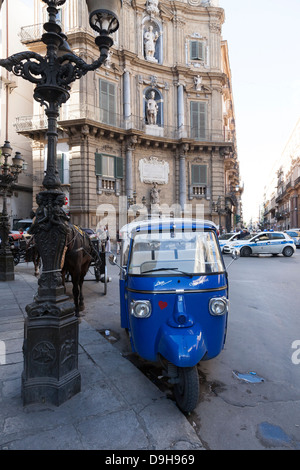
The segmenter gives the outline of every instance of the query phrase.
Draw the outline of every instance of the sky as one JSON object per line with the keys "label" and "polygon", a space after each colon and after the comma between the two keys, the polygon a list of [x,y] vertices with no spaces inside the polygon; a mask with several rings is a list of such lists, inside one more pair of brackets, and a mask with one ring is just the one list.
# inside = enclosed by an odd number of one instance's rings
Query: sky
{"label": "sky", "polygon": [[241,181],[244,182],[243,207],[244,221],[249,222],[251,218],[258,219],[259,207],[263,202],[264,188],[280,166],[281,154],[300,116],[300,56],[299,52],[300,40],[300,0],[219,0],[220,5],[225,11],[225,21],[222,31],[222,38],[228,42],[236,125],[238,154],[240,165]]}

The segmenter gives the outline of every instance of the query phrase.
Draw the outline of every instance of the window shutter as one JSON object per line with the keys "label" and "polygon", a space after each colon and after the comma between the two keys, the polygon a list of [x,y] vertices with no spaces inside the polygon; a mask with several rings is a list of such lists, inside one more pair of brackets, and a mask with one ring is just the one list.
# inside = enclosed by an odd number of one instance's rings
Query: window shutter
{"label": "window shutter", "polygon": [[202,102],[191,102],[190,111],[191,109],[191,119],[192,137],[196,139],[205,139],[206,137],[206,103]]}
{"label": "window shutter", "polygon": [[206,185],[207,183],[207,166],[205,165],[192,165],[191,168],[191,176],[192,184],[195,185],[199,185],[201,184]]}
{"label": "window shutter", "polygon": [[197,58],[197,41],[191,41],[190,44],[190,59],[192,60],[196,60]]}
{"label": "window shutter", "polygon": [[193,185],[196,184],[198,184],[198,165],[192,165],[191,168],[191,180]]}
{"label": "window shutter", "polygon": [[115,157],[115,178],[118,179],[122,179],[123,177],[123,158],[121,157]]}
{"label": "window shutter", "polygon": [[193,60],[204,60],[204,52],[205,48],[204,47],[204,43],[200,41],[190,41],[190,59]]}
{"label": "window shutter", "polygon": [[95,172],[96,176],[102,176],[102,155],[98,153],[96,153],[95,156]]}
{"label": "window shutter", "polygon": [[115,89],[116,91],[115,85],[104,80],[100,79],[100,118],[101,122],[112,125],[115,125],[115,108],[116,102]]}
{"label": "window shutter", "polygon": [[200,179],[200,184],[207,184],[207,169],[206,165],[199,165],[200,169],[199,167]]}

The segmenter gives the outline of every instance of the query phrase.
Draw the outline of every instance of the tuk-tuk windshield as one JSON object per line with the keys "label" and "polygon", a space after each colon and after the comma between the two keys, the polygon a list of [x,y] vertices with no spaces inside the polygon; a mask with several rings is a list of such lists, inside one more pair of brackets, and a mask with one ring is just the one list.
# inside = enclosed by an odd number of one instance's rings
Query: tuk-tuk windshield
{"label": "tuk-tuk windshield", "polygon": [[162,232],[140,233],[135,234],[132,247],[128,272],[129,274],[140,275],[155,273],[159,275],[163,273],[170,275],[180,275],[181,273],[196,274],[203,274],[224,272],[224,267],[215,233],[212,231],[190,231],[186,230],[183,232],[178,230]]}

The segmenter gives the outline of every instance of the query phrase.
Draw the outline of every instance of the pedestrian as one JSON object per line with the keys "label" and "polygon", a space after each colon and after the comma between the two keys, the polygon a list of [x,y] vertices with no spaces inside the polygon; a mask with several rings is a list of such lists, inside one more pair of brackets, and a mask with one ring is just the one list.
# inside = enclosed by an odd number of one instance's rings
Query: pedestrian
{"label": "pedestrian", "polygon": [[108,228],[107,224],[105,228],[105,230],[104,228],[106,234],[105,245],[105,250],[106,252],[110,252],[111,250],[111,244]]}
{"label": "pedestrian", "polygon": [[249,232],[245,229],[244,229],[240,232],[239,239],[244,239],[248,234],[249,236]]}
{"label": "pedestrian", "polygon": [[119,230],[117,230],[117,238],[116,236],[117,240],[117,254],[121,253],[120,252],[121,242],[120,237]]}

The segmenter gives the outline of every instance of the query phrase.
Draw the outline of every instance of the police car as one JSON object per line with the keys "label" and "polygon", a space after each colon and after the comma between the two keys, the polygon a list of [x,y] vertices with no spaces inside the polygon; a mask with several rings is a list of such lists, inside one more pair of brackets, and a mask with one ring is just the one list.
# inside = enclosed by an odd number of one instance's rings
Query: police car
{"label": "police car", "polygon": [[222,253],[229,253],[230,251],[225,252],[224,249],[225,245],[227,247],[235,243],[236,242],[243,242],[252,238],[253,234],[250,234],[244,235],[242,239],[241,238],[241,233],[243,232],[228,232],[230,233],[226,233],[219,236],[219,243],[221,250]]}
{"label": "police car", "polygon": [[296,251],[296,247],[294,242],[289,236],[289,235],[283,232],[267,231],[265,232],[261,232],[252,237],[250,240],[238,242],[238,241],[230,245],[225,245],[223,248],[224,253],[231,253],[233,249],[240,249],[240,256],[250,256],[253,254],[271,254],[275,256],[279,254],[283,254],[284,256],[289,257],[293,255]]}

